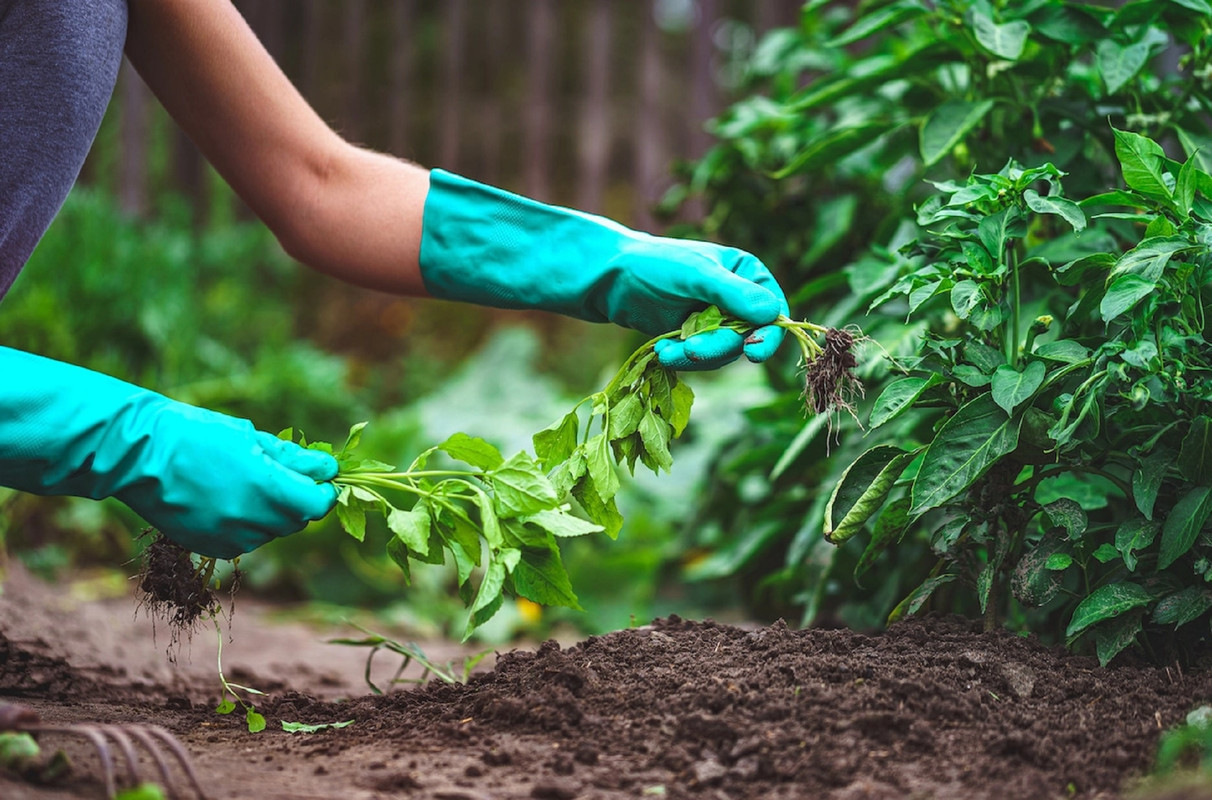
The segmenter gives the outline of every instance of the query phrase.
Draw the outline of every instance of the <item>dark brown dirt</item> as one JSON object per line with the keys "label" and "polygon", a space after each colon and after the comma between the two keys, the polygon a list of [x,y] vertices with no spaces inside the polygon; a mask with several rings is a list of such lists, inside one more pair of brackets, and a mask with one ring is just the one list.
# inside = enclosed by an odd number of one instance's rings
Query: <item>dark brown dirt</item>
{"label": "dark brown dirt", "polygon": [[[1124,798],[1150,766],[1160,731],[1180,722],[1191,708],[1212,701],[1212,672],[1126,664],[1103,670],[1094,662],[1005,632],[983,633],[970,622],[942,617],[907,621],[876,637],[842,630],[791,630],[782,624],[752,629],[672,618],[563,647],[554,642],[501,655],[494,669],[462,685],[434,684],[381,697],[352,694],[345,701],[317,700],[304,675],[257,673],[240,678],[276,692],[259,706],[271,722],[267,732],[248,735],[237,719],[213,715],[213,683],[133,681],[128,667],[82,669],[37,641],[14,639],[14,623],[0,605],[0,700],[19,700],[53,721],[154,722],[169,728],[187,744],[214,798],[415,798],[419,800],[679,798],[819,798],[834,799]],[[85,761],[73,782],[56,789],[34,788],[0,776],[0,798],[100,797]],[[281,732],[279,721],[350,721],[351,727],[304,735]],[[1148,797],[1187,800],[1212,799],[1212,789],[1197,783]]]}

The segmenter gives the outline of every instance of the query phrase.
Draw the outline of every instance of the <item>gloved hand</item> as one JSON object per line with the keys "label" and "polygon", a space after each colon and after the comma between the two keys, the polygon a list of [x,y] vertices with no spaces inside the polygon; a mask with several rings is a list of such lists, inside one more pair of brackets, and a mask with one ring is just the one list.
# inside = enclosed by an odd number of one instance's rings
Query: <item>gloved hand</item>
{"label": "gloved hand", "polygon": [[677,369],[712,369],[744,355],[754,362],[769,359],[782,341],[785,331],[769,323],[788,310],[786,298],[766,266],[746,252],[709,243],[658,237],[632,230],[610,220],[541,203],[434,169],[425,206],[420,255],[421,276],[431,296],[503,308],[548,310],[595,322],[610,321],[654,336],[678,329],[688,315],[711,304],[758,327],[747,338],[730,329],[707,332],[683,341],[666,340],[657,350],[662,365]]}
{"label": "gloved hand", "polygon": [[338,493],[329,481],[338,473],[334,458],[256,430],[250,422],[183,404],[102,374],[0,346],[0,485],[38,494],[118,498],[173,541],[196,553],[229,559],[278,537],[295,532],[331,511]]}

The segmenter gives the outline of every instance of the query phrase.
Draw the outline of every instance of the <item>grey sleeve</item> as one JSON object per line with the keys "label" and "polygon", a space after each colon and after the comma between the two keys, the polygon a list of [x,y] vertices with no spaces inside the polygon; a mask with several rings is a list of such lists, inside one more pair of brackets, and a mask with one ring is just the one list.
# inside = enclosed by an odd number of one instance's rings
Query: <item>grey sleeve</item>
{"label": "grey sleeve", "polygon": [[111,96],[121,62],[127,27],[127,0],[0,0],[0,296],[1,300],[58,211],[79,174]]}

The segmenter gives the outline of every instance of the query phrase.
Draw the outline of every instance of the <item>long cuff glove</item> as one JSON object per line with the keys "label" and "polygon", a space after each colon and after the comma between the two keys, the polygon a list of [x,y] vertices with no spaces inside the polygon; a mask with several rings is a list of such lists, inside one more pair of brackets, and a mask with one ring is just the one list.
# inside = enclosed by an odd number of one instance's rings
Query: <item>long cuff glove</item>
{"label": "long cuff glove", "polygon": [[420,255],[421,275],[428,291],[435,297],[503,308],[548,310],[591,321],[610,321],[654,336],[677,329],[688,315],[711,304],[758,327],[747,338],[729,329],[703,333],[684,341],[662,341],[658,351],[661,364],[676,369],[711,369],[745,355],[754,362],[768,359],[782,342],[784,331],[771,323],[787,310],[787,300],[769,270],[755,257],[743,251],[709,243],[657,237],[632,230],[607,219],[544,204],[434,169],[425,208]]}
{"label": "long cuff glove", "polygon": [[249,551],[278,536],[289,534],[326,515],[335,503],[336,491],[330,482],[338,468],[332,456],[302,448],[255,429],[250,422],[179,403],[158,394],[88,370],[0,346],[0,485],[38,494],[118,498],[173,541],[196,553],[227,559]]}

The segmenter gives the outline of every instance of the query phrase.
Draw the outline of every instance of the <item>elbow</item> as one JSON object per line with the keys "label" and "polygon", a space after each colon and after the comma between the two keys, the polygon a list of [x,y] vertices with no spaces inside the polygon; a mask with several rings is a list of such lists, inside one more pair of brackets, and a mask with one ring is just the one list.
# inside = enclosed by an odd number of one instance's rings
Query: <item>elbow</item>
{"label": "elbow", "polygon": [[324,272],[334,238],[333,226],[337,223],[334,215],[333,200],[335,193],[333,187],[339,182],[341,169],[339,152],[330,152],[301,160],[287,184],[289,188],[279,195],[279,202],[275,203],[271,213],[261,216],[287,255],[305,265]]}

